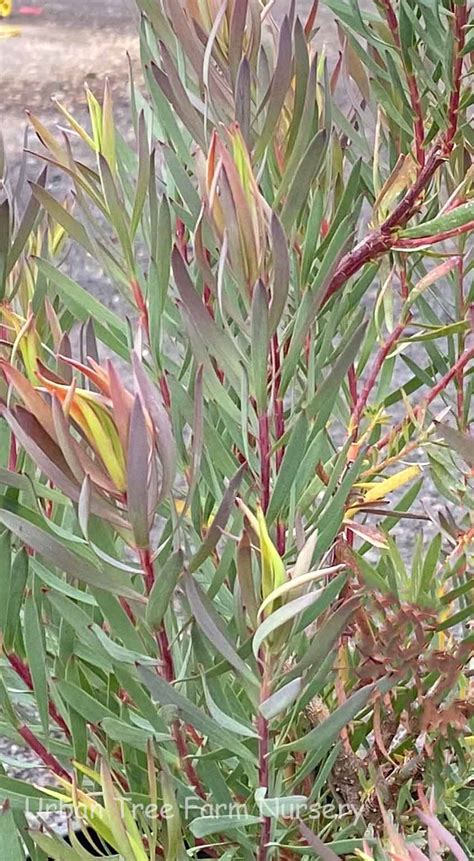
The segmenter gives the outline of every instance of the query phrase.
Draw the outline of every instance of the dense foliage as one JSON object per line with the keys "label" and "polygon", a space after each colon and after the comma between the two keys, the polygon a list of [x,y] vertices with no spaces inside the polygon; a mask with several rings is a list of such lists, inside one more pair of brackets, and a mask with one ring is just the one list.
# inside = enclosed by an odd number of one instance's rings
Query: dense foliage
{"label": "dense foliage", "polygon": [[[24,170],[14,190],[5,179],[0,215],[1,368],[0,521],[1,734],[32,749],[48,774],[43,789],[9,774],[9,760],[0,772],[0,846],[7,861],[86,861],[93,856],[71,832],[69,845],[24,815],[64,806],[105,841],[103,856],[132,861],[214,856],[237,861],[307,858],[439,859],[444,851],[463,861],[472,845],[472,690],[470,686],[474,444],[469,432],[473,392],[472,271],[469,236],[474,226],[471,58],[474,42],[466,0],[378,0],[362,13],[356,0],[327,0],[337,22],[338,57],[325,57],[317,1],[302,20],[293,2],[278,26],[261,0],[140,0],[143,78],[131,77],[132,146],[117,130],[109,84],[100,101],[88,90],[89,122],[86,129],[60,104],[61,131],[52,131],[31,115],[41,173],[24,208]],[[95,298],[68,274],[71,253],[95,259],[107,284],[121,292],[121,312]],[[48,172],[61,170],[72,190],[61,200],[48,189]],[[433,485],[440,505],[425,502]]]}

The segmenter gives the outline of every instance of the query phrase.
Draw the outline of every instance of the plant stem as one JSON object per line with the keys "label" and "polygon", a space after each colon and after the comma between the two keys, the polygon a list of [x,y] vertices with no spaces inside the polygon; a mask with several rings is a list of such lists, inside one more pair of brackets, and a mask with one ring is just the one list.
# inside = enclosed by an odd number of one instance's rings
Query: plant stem
{"label": "plant stem", "polygon": [[387,356],[398,341],[401,335],[408,324],[409,320],[407,319],[403,323],[399,323],[381,346],[375,358],[366,381],[354,407],[351,418],[351,426],[356,437],[358,428],[362,414],[367,404],[370,394],[376,383],[381,369]]}
{"label": "plant stem", "polygon": [[[453,86],[448,109],[448,126],[446,132],[434,146],[426,157],[415,181],[382,225],[376,230],[371,231],[357,246],[343,256],[335,271],[323,300],[323,305],[354,275],[369,262],[388,251],[392,247],[394,238],[391,234],[395,229],[404,227],[407,222],[414,214],[418,200],[441,165],[450,154],[453,148],[458,121],[463,60],[462,52],[465,44],[465,30],[468,20],[467,4],[462,2],[455,5],[454,33],[456,42],[456,47],[453,70]],[[382,0],[385,9],[387,4]]]}
{"label": "plant stem", "polygon": [[[9,663],[12,668],[22,680],[27,688],[33,692],[33,683],[30,670],[27,664],[17,655],[13,653],[6,653],[6,657]],[[71,733],[67,725],[62,717],[59,713],[54,703],[48,699],[48,711],[51,718],[64,733],[69,740],[71,737]]]}
{"label": "plant stem", "polygon": [[458,373],[462,371],[467,364],[474,358],[474,347],[470,347],[461,354],[456,362],[438,382],[435,386],[431,388],[422,406],[429,406],[435,399],[447,386]]}
{"label": "plant stem", "polygon": [[463,53],[465,42],[466,26],[468,22],[468,7],[467,0],[463,0],[454,3],[454,37],[456,44],[453,66],[453,85],[449,103],[448,114],[448,129],[446,137],[446,145],[450,152],[454,144],[454,138],[456,134],[458,125],[460,99],[462,72],[464,58]]}
{"label": "plant stem", "polygon": [[[183,770],[190,784],[200,798],[205,799],[206,795],[201,782],[191,760],[184,729],[181,720],[177,719],[172,722],[172,732]],[[168,636],[163,622],[156,636],[156,640],[162,663],[163,677],[169,684],[173,684],[175,680],[174,664]],[[150,549],[146,548],[137,550],[144,575],[146,593],[148,596],[155,582],[155,576]]]}
{"label": "plant stem", "polygon": [[132,277],[130,284],[133,296],[137,309],[139,312],[141,325],[148,343],[150,345],[150,339],[149,318],[147,305],[144,297],[137,280]]}
{"label": "plant stem", "polygon": [[42,743],[26,725],[23,724],[17,727],[18,732],[28,746],[44,764],[49,769],[57,776],[69,782],[71,781],[71,775],[61,764],[46,748]]}
{"label": "plant stem", "polygon": [[348,374],[348,382],[349,392],[351,403],[354,410],[357,403],[358,398],[357,389],[357,382],[358,382],[354,363],[352,363],[349,369]]}
{"label": "plant stem", "polygon": [[[421,417],[426,409],[439,395],[448,385],[464,368],[474,357],[474,346],[464,351],[455,363],[439,381],[436,385],[431,388],[421,403],[414,407],[413,414],[415,418]],[[388,445],[400,432],[410,418],[405,417],[386,434],[376,445],[377,450],[381,450]]]}
{"label": "plant stem", "polygon": [[[424,133],[424,123],[420,97],[417,82],[412,70],[408,68],[405,58],[402,56],[414,119],[413,124],[414,132],[416,157],[420,166],[423,167],[425,159],[425,153],[423,147],[425,134]],[[391,0],[379,0],[384,10],[388,26],[392,34],[395,43],[398,49],[401,50],[401,45],[398,20],[392,5]]]}

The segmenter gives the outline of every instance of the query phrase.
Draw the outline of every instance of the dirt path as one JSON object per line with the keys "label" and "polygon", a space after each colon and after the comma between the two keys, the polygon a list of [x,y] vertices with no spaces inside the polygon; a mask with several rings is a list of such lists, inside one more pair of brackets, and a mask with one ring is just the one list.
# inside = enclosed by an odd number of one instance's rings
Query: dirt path
{"label": "dirt path", "polygon": [[56,114],[50,99],[55,96],[79,113],[84,105],[84,81],[93,89],[102,90],[104,77],[109,76],[118,100],[126,99],[127,75],[127,51],[134,62],[138,61],[137,19],[135,3],[129,0],[34,0],[43,10],[40,16],[26,16],[19,13],[22,0],[15,0],[15,13],[7,20],[0,22],[0,27],[19,28],[19,36],[0,40],[0,125],[9,159],[15,161],[21,151],[25,122],[25,108],[40,116],[43,121],[53,121]]}
{"label": "dirt path", "polygon": [[[100,95],[105,77],[109,76],[112,84],[118,120],[125,132],[128,121],[127,112],[128,98],[127,89],[128,75],[127,52],[138,68],[137,8],[134,0],[32,0],[14,0],[14,14],[6,20],[0,20],[0,28],[19,28],[19,36],[0,40],[0,126],[9,160],[13,163],[19,159],[22,148],[25,125],[25,108],[39,115],[43,122],[53,124],[59,119],[51,99],[56,96],[79,117],[85,112],[84,81]],[[20,7],[34,4],[43,10],[40,16],[26,16],[19,13]],[[289,0],[277,0],[275,7],[276,15],[280,16],[288,6]],[[322,7],[319,12],[321,25],[326,27],[332,15]],[[299,0],[300,12],[304,14],[310,4],[310,0]]]}

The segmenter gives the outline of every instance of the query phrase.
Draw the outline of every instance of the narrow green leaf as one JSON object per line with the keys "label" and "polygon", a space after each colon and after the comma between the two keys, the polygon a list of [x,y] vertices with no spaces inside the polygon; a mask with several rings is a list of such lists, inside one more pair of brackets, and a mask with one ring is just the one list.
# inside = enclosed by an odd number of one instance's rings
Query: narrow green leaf
{"label": "narrow green leaf", "polygon": [[204,561],[213,551],[222,536],[222,531],[226,525],[232,509],[240,485],[247,468],[246,464],[243,464],[228,484],[217,511],[207,532],[206,537],[190,561],[188,568],[190,573],[197,571]]}
{"label": "narrow green leaf", "polygon": [[258,657],[259,651],[262,644],[273,632],[283,625],[292,620],[317,600],[321,594],[317,591],[313,591],[302,595],[279,608],[270,614],[261,624],[255,633],[252,643],[252,647],[255,657]]}
{"label": "narrow green leaf", "polygon": [[90,254],[94,256],[94,248],[91,243],[85,227],[58,201],[48,191],[38,184],[30,182],[32,193],[43,209],[49,214],[51,218],[65,230],[67,235],[76,242]]}
{"label": "narrow green leaf", "polygon": [[289,502],[290,493],[303,457],[305,453],[308,430],[308,421],[303,411],[298,418],[290,436],[279,471],[266,515],[266,521],[269,527]]}
{"label": "narrow green leaf", "polygon": [[99,701],[98,698],[90,695],[76,685],[64,680],[60,680],[54,683],[60,697],[88,722],[97,725],[106,717],[115,718],[116,716],[113,712]]}
{"label": "narrow green leaf", "polygon": [[194,836],[200,838],[206,837],[215,833],[219,833],[257,825],[261,825],[261,818],[250,814],[237,814],[234,816],[230,815],[224,816],[205,816],[194,819],[189,823],[189,827]]}
{"label": "narrow green leaf", "polygon": [[331,650],[357,608],[360,602],[358,598],[352,598],[347,601],[328,618],[317,632],[305,651],[304,655],[291,670],[291,676],[298,676],[311,667],[318,668],[321,664],[325,657]]}
{"label": "narrow green leaf", "polygon": [[0,510],[0,522],[25,543],[39,553],[52,564],[77,579],[95,586],[100,582],[101,588],[114,593],[137,600],[141,597],[130,587],[128,577],[118,572],[101,573],[100,568],[85,558],[73,552],[66,547],[56,538],[34,524],[15,514],[5,510]]}
{"label": "narrow green leaf", "polygon": [[6,290],[7,266],[10,242],[10,206],[7,198],[0,203],[0,301],[4,301]]}
{"label": "narrow green leaf", "polygon": [[[40,202],[32,195],[27,205],[8,254],[7,274],[10,273],[25,247],[28,240],[34,228],[40,208]],[[45,168],[39,176],[35,187],[39,189],[43,189],[46,181],[47,169]],[[1,224],[0,226],[0,237],[2,232]]]}
{"label": "narrow green leaf", "polygon": [[334,740],[342,729],[367,705],[375,693],[389,690],[393,683],[389,678],[377,684],[372,684],[362,687],[354,693],[322,723],[301,738],[278,747],[275,752],[296,750],[300,752],[314,751],[323,748]]}
{"label": "narrow green leaf", "polygon": [[474,220],[474,199],[468,202],[460,205],[443,214],[441,214],[430,220],[413,227],[402,230],[398,235],[399,238],[406,239],[413,239],[421,237],[429,237],[441,233],[463,227],[470,222]]}
{"label": "narrow green leaf", "polygon": [[286,199],[280,216],[283,227],[288,234],[296,220],[312,186],[323,165],[328,141],[328,136],[325,129],[321,129],[309,144],[296,170],[293,180],[290,185]]}
{"label": "narrow green leaf", "polygon": [[258,733],[249,726],[243,724],[236,720],[221,709],[213,698],[207,685],[205,675],[201,674],[202,683],[203,687],[206,704],[213,719],[217,721],[222,727],[230,732],[242,737],[251,738],[258,738]]}
{"label": "narrow green leaf", "polygon": [[111,171],[115,173],[116,163],[116,139],[115,126],[113,114],[113,106],[111,89],[109,80],[107,77],[105,80],[102,110],[101,147],[101,151],[107,161]]}
{"label": "narrow green leaf", "polygon": [[28,594],[24,606],[23,632],[27,659],[31,674],[36,703],[44,733],[48,736],[49,730],[48,691],[46,668],[46,657],[43,633],[36,601],[33,594]]}
{"label": "narrow green leaf", "polygon": [[257,679],[249,667],[238,654],[233,643],[225,630],[225,624],[218,616],[214,606],[194,579],[190,574],[185,573],[184,578],[186,593],[192,613],[199,627],[205,635],[214,649],[247,681],[253,685],[257,685]]}
{"label": "narrow green leaf", "polygon": [[269,311],[269,335],[274,333],[281,319],[285,309],[288,297],[290,278],[290,264],[288,248],[288,241],[278,216],[273,211],[271,219],[271,231],[273,263],[272,296]]}
{"label": "narrow green leaf", "polygon": [[125,324],[118,315],[111,311],[104,305],[73,280],[61,272],[46,260],[37,257],[36,261],[40,270],[52,283],[67,306],[72,302],[71,309],[74,313],[75,308],[79,307],[83,309],[84,315],[79,318],[86,321],[91,318],[105,327],[113,330],[119,339],[123,339],[126,345],[127,339],[127,330]]}
{"label": "narrow green leaf", "polygon": [[260,704],[259,709],[266,720],[270,720],[282,713],[287,711],[299,696],[302,688],[302,677],[297,677],[280,688],[274,693]]}
{"label": "narrow green leaf", "polygon": [[115,230],[120,243],[131,274],[134,269],[134,260],[126,208],[122,199],[114,176],[108,162],[104,156],[99,154],[98,158],[100,174],[103,192],[107,205],[110,220]]}
{"label": "narrow green leaf", "polygon": [[9,531],[5,530],[0,533],[0,594],[4,596],[4,600],[0,601],[0,632],[4,634],[8,617],[8,602],[10,593],[11,573],[11,537]]}
{"label": "narrow green leaf", "polygon": [[321,385],[309,405],[307,410],[308,418],[315,418],[315,427],[319,429],[325,426],[337,397],[340,387],[351,365],[355,359],[365,336],[367,325],[364,320],[349,338],[346,344],[336,360],[330,372]]}
{"label": "narrow green leaf", "polygon": [[148,147],[147,131],[144,112],[142,109],[138,119],[138,172],[130,230],[132,238],[135,237],[140,221],[146,199],[147,192],[149,188],[150,170],[150,156]]}
{"label": "narrow green leaf", "polygon": [[0,811],[0,856],[7,861],[24,861],[25,857],[17,831],[16,824],[8,800],[3,803],[3,805]]}
{"label": "narrow green leaf", "polygon": [[28,577],[29,569],[29,558],[25,548],[21,548],[16,554],[10,570],[10,582],[7,593],[5,593],[8,607],[5,619],[5,625],[3,643],[6,650],[10,650],[13,646],[20,621],[20,613],[23,601],[23,597]]}
{"label": "narrow green leaf", "polygon": [[179,577],[183,570],[183,554],[181,550],[178,550],[167,559],[163,567],[158,572],[152,589],[149,596],[146,611],[146,621],[153,631],[157,631],[161,626],[164,616],[169,605]]}
{"label": "narrow green leaf", "polygon": [[281,25],[277,58],[268,96],[263,100],[267,102],[267,109],[263,127],[259,134],[256,147],[256,159],[261,158],[270,140],[285,100],[290,85],[293,69],[292,46],[292,33],[289,18],[285,16]]}
{"label": "narrow green leaf", "polygon": [[139,674],[155,701],[162,706],[173,706],[177,709],[179,714],[200,732],[207,736],[211,743],[222,747],[230,756],[236,755],[246,761],[255,762],[256,758],[254,753],[246,747],[231,734],[179,692],[156,674],[147,668],[143,667],[138,667]]}

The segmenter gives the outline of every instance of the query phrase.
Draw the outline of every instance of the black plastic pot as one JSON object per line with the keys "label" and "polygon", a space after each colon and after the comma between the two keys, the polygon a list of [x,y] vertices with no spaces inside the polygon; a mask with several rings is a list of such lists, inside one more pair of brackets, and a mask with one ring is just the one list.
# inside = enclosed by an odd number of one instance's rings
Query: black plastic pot
{"label": "black plastic pot", "polygon": [[[92,857],[105,858],[116,855],[116,851],[102,840],[93,829],[85,827],[76,831],[75,835],[80,845],[86,849]],[[65,842],[70,845],[71,842],[67,834],[60,835]],[[26,861],[32,861],[29,857]]]}
{"label": "black plastic pot", "polygon": [[[107,859],[107,857],[116,855],[115,851],[99,837],[92,828],[84,828],[74,832],[81,846],[83,847],[94,857]],[[211,857],[202,849],[195,857],[201,859],[207,858]],[[64,841],[70,845],[70,840],[67,834],[62,835]],[[28,857],[27,861],[32,861]],[[53,861],[53,859],[48,859],[48,861]]]}

